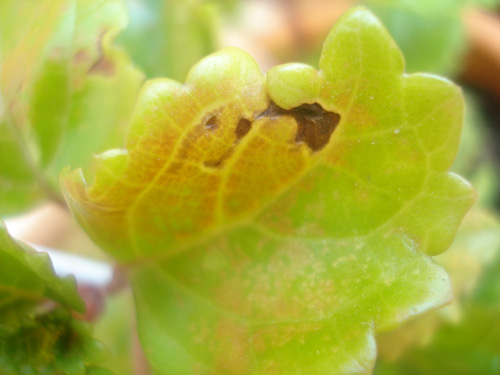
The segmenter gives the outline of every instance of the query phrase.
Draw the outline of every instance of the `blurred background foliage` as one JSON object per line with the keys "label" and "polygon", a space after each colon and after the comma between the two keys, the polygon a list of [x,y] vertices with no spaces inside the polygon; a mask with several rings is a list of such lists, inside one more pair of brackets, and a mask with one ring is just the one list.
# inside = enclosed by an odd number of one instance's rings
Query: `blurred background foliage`
{"label": "blurred background foliage", "polygon": [[[23,212],[44,200],[60,200],[57,177],[61,167],[68,164],[83,165],[90,155],[120,144],[135,98],[144,79],[167,77],[183,82],[192,65],[211,52],[228,45],[235,45],[249,51],[259,63],[263,71],[278,63],[297,61],[315,64],[321,45],[334,21],[349,7],[361,4],[374,11],[387,27],[405,55],[408,73],[423,71],[441,75],[458,82],[463,87],[466,101],[466,114],[461,146],[453,170],[471,181],[478,191],[477,203],[465,219],[450,250],[434,259],[448,270],[454,289],[454,299],[450,305],[416,318],[404,326],[379,337],[380,354],[374,373],[378,375],[435,375],[442,374],[499,375],[500,368],[500,183],[500,0],[107,0],[78,1],[52,0],[46,10],[41,2],[27,0],[33,12],[22,13],[24,18],[0,23],[1,40],[12,40],[23,23],[38,24],[40,12],[45,12],[49,32],[34,38],[43,48],[33,48],[28,37],[18,45],[2,44],[2,59],[11,63],[13,73],[26,69],[28,79],[17,89],[16,73],[8,76],[3,66],[1,81],[3,105],[0,109],[0,121],[14,123],[17,134],[8,133],[5,126],[0,128],[0,203],[0,215]],[[95,335],[108,346],[112,354],[105,365],[117,374],[146,374],[135,334],[130,290],[126,289],[107,298],[107,307],[95,326]],[[52,208],[50,224],[42,214],[36,223],[37,231],[25,231],[23,239],[89,256],[104,257],[70,220],[67,212]],[[19,1],[0,1],[0,14],[18,14]],[[26,66],[16,52],[23,48],[34,65]],[[27,170],[20,171],[11,163],[24,159],[29,161]],[[102,135],[98,142],[81,142],[96,130]],[[41,93],[51,84],[51,99],[44,103]],[[19,142],[29,145],[30,154],[20,152]],[[55,22],[60,12],[68,12],[65,22]],[[55,105],[62,109],[59,116],[50,116]],[[23,111],[29,114],[28,119],[18,115]],[[101,62],[111,61],[110,68]],[[58,228],[58,234],[47,225]]]}

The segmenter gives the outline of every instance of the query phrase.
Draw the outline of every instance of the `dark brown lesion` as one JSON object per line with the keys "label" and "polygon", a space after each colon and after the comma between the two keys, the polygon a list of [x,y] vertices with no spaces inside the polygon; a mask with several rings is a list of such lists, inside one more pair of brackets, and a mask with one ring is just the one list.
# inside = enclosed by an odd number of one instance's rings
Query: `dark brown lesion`
{"label": "dark brown lesion", "polygon": [[[211,168],[220,168],[223,164],[223,162],[229,158],[233,153],[235,148],[240,141],[251,129],[253,122],[242,117],[239,121],[235,130],[236,140],[233,144],[219,159],[215,160],[208,160],[204,161],[204,166]],[[212,131],[217,128],[218,124],[218,120],[216,116],[210,116],[204,123],[205,128]]]}
{"label": "dark brown lesion", "polygon": [[[295,143],[304,143],[313,151],[319,151],[328,143],[341,118],[339,114],[325,110],[318,103],[310,104],[304,104],[298,107],[286,110],[271,102],[268,108],[264,112],[257,116],[254,121],[266,118],[271,119],[277,119],[287,115],[294,118],[298,126],[298,130],[295,139]],[[254,122],[242,117],[235,128],[236,141],[218,160],[210,161],[205,161],[204,166],[212,168],[220,168],[223,164],[233,153],[238,144],[250,131]],[[204,126],[209,130],[214,130],[219,126],[217,117],[213,115],[203,122]]]}
{"label": "dark brown lesion", "polygon": [[207,160],[203,162],[204,166],[210,168],[219,168],[221,167],[224,160],[228,158],[228,157],[225,153],[220,159],[216,160]]}
{"label": "dark brown lesion", "polygon": [[204,124],[206,129],[213,131],[214,130],[218,127],[218,120],[216,116],[211,116],[206,120]]}
{"label": "dark brown lesion", "polygon": [[239,120],[239,121],[235,132],[238,140],[241,140],[250,130],[252,126],[252,122],[247,119],[243,118]]}
{"label": "dark brown lesion", "polygon": [[259,118],[266,117],[275,118],[285,116],[290,116],[294,118],[298,125],[298,129],[295,142],[300,143],[304,143],[313,151],[318,151],[325,147],[329,141],[333,132],[336,128],[340,121],[340,115],[334,112],[327,111],[321,107],[318,103],[310,104],[304,104],[298,107],[286,110],[278,106],[272,101],[267,110],[259,116]]}

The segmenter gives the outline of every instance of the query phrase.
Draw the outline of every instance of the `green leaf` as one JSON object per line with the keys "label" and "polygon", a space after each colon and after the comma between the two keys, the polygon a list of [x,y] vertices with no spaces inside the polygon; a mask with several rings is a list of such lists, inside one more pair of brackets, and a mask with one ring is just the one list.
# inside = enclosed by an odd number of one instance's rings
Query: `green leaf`
{"label": "green leaf", "polygon": [[[40,64],[40,57],[44,52],[44,48],[48,43],[65,11],[62,0],[25,2],[15,1],[1,1],[0,8],[1,55],[0,86],[1,90],[0,105],[0,203],[0,214],[6,214],[29,206],[41,198],[42,192],[37,187],[37,176],[33,164],[29,145],[24,142],[26,132],[27,112],[26,108],[28,99],[26,90],[27,82],[32,82],[36,71]],[[15,120],[21,126],[11,126]]]}
{"label": "green leaf", "polygon": [[0,264],[2,264],[2,271],[0,275],[0,288],[1,292],[0,305],[1,316],[4,323],[6,316],[18,313],[11,308],[18,306],[34,306],[45,300],[49,299],[83,313],[84,307],[83,302],[76,291],[76,284],[73,277],[58,278],[55,274],[49,256],[45,253],[39,253],[12,238],[8,233],[2,221],[0,219]]}
{"label": "green leaf", "polygon": [[62,374],[67,375],[88,375],[92,374],[111,375],[109,371],[96,365],[109,354],[101,343],[92,338],[89,324],[74,319],[66,308],[56,308],[54,310],[25,319],[19,327],[11,332],[0,334],[0,370],[2,374],[9,375],[29,374],[44,375]]}
{"label": "green leaf", "polygon": [[404,75],[402,54],[378,20],[365,9],[352,9],[335,25],[325,43],[318,70],[299,64],[275,67],[264,78],[252,58],[238,49],[226,49],[206,58],[192,69],[184,85],[165,79],[152,80],[143,88],[126,142],[126,149],[109,151],[96,157],[94,183],[88,187],[81,170],[64,173],[62,180],[67,200],[76,218],[98,244],[119,260],[129,263],[137,308],[139,329],[144,349],[155,370],[161,374],[223,373],[228,374],[367,374],[377,354],[373,334],[395,327],[408,318],[446,302],[450,296],[447,274],[428,257],[446,250],[453,239],[458,224],[474,199],[472,188],[458,176],[448,172],[457,150],[463,114],[463,102],[460,90],[447,80],[423,74]]}
{"label": "green leaf", "polygon": [[66,374],[71,375],[97,373],[96,371],[108,371],[94,366],[105,358],[107,352],[101,343],[92,338],[89,325],[72,317],[70,308],[82,313],[85,309],[83,302],[77,292],[74,277],[70,276],[60,278],[55,275],[50,259],[47,254],[37,252],[12,238],[8,233],[2,221],[0,221],[0,262],[2,269],[0,276],[0,373],[7,375],[30,374]]}
{"label": "green leaf", "polygon": [[90,369],[93,364],[101,361],[106,351],[100,343],[90,337],[90,326],[71,317],[70,308],[80,312],[84,311],[84,304],[77,292],[74,277],[59,278],[54,272],[50,259],[47,254],[37,252],[10,237],[2,221],[0,221],[0,262],[2,269],[0,276],[0,373],[7,375],[30,374],[84,374],[86,369]]}
{"label": "green leaf", "polygon": [[91,155],[119,145],[124,129],[128,123],[142,78],[141,74],[133,67],[124,52],[111,46],[112,39],[125,24],[124,10],[119,0],[104,0],[80,1],[69,0],[17,1],[5,0],[0,6],[0,23],[2,64],[1,68],[0,141],[0,215],[10,214],[26,208],[43,198],[61,200],[58,181],[60,170],[67,165],[84,165]]}
{"label": "green leaf", "polygon": [[217,41],[217,7],[209,2],[202,0],[144,0],[138,1],[128,0],[128,6],[130,17],[130,24],[120,36],[117,42],[125,47],[132,57],[133,61],[145,72],[148,78],[167,77],[181,81],[185,80],[191,66],[202,58],[216,49]]}
{"label": "green leaf", "polygon": [[435,259],[448,271],[453,285],[454,295],[453,304],[444,308],[427,314],[403,326],[397,330],[383,335],[378,339],[380,346],[380,357],[375,370],[376,375],[403,374],[413,375],[444,374],[471,375],[475,374],[494,375],[499,373],[500,345],[498,339],[500,332],[500,324],[498,320],[500,308],[500,222],[498,218],[476,208],[467,215],[451,248]]}

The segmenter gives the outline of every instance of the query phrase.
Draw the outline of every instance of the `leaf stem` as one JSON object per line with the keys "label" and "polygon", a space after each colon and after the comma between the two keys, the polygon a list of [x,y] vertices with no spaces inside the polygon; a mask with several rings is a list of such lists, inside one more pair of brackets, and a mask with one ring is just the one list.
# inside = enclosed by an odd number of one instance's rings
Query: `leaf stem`
{"label": "leaf stem", "polygon": [[11,115],[10,111],[6,109],[5,114],[6,120],[12,131],[13,137],[18,148],[19,149],[26,166],[30,169],[37,183],[39,188],[47,198],[66,210],[68,210],[68,207],[64,199],[57,193],[37,166],[32,155],[29,151],[27,141],[26,143],[22,133],[18,126],[16,126],[14,119]]}

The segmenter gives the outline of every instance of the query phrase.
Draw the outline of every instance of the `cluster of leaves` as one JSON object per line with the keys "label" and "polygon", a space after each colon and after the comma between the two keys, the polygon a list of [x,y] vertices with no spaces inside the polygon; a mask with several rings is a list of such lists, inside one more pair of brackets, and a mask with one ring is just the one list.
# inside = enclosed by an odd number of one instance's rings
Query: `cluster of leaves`
{"label": "cluster of leaves", "polygon": [[[121,49],[111,44],[126,23],[125,10],[120,0],[5,0],[0,5],[2,52],[0,127],[0,215],[23,211],[42,199],[62,200],[58,174],[66,164],[88,168],[92,153],[96,155],[89,185],[81,169],[63,172],[62,190],[75,218],[101,248],[120,262],[126,262],[133,285],[139,332],[148,360],[158,374],[284,374],[319,373],[366,374],[373,368],[376,355],[375,335],[398,326],[409,318],[447,303],[451,294],[448,276],[430,257],[444,251],[452,241],[460,221],[475,197],[469,184],[449,171],[459,144],[464,105],[460,90],[449,81],[423,74],[405,75],[403,55],[381,23],[367,9],[352,9],[334,26],[323,47],[318,70],[300,63],[275,67],[264,77],[253,59],[241,50],[227,49],[205,58],[188,73],[190,64],[215,48],[215,5],[198,1],[145,2],[136,9],[129,29],[118,39]],[[7,373],[107,374],[95,364],[101,360],[100,344],[90,337],[89,327],[74,319],[70,311],[83,309],[73,281],[55,277],[47,258],[30,252],[1,229],[0,255],[11,272],[1,274],[0,369]],[[478,281],[475,296],[497,296],[485,280]],[[170,76],[187,83],[162,78],[148,81],[138,96],[144,77]],[[438,338],[445,320],[431,316]],[[463,314],[475,318],[475,305]],[[143,72],[133,67],[126,49]],[[129,122],[124,148],[121,139]],[[376,371],[387,371],[381,363]]]}
{"label": "cluster of leaves", "polygon": [[106,351],[99,342],[93,339],[88,325],[73,318],[69,309],[84,312],[83,302],[78,295],[73,277],[60,278],[55,275],[47,254],[38,253],[10,237],[3,223],[0,220],[0,262],[2,269],[0,276],[0,365],[1,373],[6,375],[31,374],[105,375],[110,373],[104,369],[95,365],[104,359]]}

